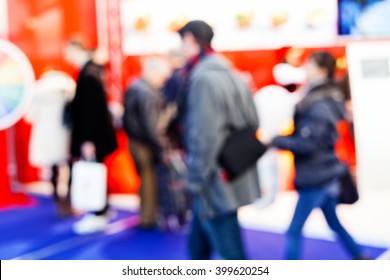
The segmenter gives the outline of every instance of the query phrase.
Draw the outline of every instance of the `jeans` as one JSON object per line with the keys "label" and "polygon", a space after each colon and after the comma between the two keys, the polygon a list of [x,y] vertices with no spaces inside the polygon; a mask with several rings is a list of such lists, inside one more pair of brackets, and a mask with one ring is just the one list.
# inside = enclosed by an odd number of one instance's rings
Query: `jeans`
{"label": "jeans", "polygon": [[301,247],[301,235],[303,227],[312,210],[318,207],[321,209],[329,226],[336,234],[346,248],[354,258],[359,258],[361,255],[361,249],[345,229],[340,222],[336,212],[336,207],[338,203],[338,200],[336,196],[332,194],[330,190],[332,186],[331,184],[339,184],[337,180],[320,187],[298,191],[299,197],[293,217],[287,233],[287,238],[286,259],[299,259]]}
{"label": "jeans", "polygon": [[221,259],[241,260],[246,259],[244,252],[243,244],[237,215],[237,211],[225,214],[212,219],[208,219],[204,217],[201,217],[199,209],[198,201],[194,201],[193,218],[189,235],[189,251],[191,259],[200,260],[210,259],[213,251],[217,253]]}

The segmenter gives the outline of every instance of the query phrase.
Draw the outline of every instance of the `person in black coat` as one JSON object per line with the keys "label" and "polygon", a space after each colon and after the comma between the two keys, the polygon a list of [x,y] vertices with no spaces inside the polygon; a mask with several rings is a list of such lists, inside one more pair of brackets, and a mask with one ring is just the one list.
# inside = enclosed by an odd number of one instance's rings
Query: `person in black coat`
{"label": "person in black coat", "polygon": [[271,145],[278,148],[291,151],[294,155],[294,162],[296,171],[295,184],[299,197],[293,217],[287,233],[286,259],[296,259],[300,258],[301,233],[306,220],[314,208],[320,208],[324,214],[327,222],[331,228],[338,236],[351,255],[356,259],[365,258],[360,248],[339,221],[336,211],[340,189],[340,178],[347,168],[340,163],[335,151],[335,143],[338,136],[336,124],[343,116],[344,101],[340,90],[334,81],[335,59],[329,52],[316,52],[309,57],[306,67],[308,86],[306,94],[300,102],[296,105],[294,119],[295,130],[290,136],[278,136],[272,140]]}
{"label": "person in black coat", "polygon": [[[114,129],[108,107],[102,76],[106,60],[101,53],[96,51],[91,53],[87,51],[81,42],[75,41],[71,41],[67,49],[67,59],[74,64],[82,67],[78,77],[75,97],[70,105],[71,135],[71,150],[72,162],[80,159],[89,160],[94,160],[98,162],[103,162],[106,157],[117,149],[117,143]],[[108,201],[105,207],[99,211],[86,216],[74,225],[74,229],[78,234],[89,233],[104,229],[108,221]]]}
{"label": "person in black coat", "polygon": [[71,108],[72,129],[71,144],[71,153],[73,158],[80,158],[82,155],[82,150],[85,149],[85,145],[93,145],[95,149],[97,162],[102,162],[104,158],[116,150],[117,144],[114,130],[108,108],[105,92],[101,78],[103,70],[103,65],[98,65],[90,59],[80,73],[77,83],[76,95]]}

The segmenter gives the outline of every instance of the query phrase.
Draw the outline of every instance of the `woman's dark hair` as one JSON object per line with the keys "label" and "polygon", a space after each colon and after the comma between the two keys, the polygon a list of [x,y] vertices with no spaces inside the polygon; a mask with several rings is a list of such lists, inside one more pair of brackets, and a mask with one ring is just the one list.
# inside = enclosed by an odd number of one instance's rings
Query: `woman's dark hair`
{"label": "woman's dark hair", "polygon": [[82,50],[86,50],[85,46],[84,45],[80,40],[73,39],[69,41],[69,45],[73,46],[74,47],[78,48]]}
{"label": "woman's dark hair", "polygon": [[346,72],[343,78],[340,83],[340,88],[344,96],[345,100],[351,100],[351,92],[350,85],[349,76],[348,72]]}
{"label": "woman's dark hair", "polygon": [[326,70],[328,79],[333,80],[334,78],[336,66],[336,61],[333,55],[328,52],[324,51],[320,51],[318,52],[314,52],[314,53],[310,55],[309,60],[313,61],[315,63],[321,68]]}

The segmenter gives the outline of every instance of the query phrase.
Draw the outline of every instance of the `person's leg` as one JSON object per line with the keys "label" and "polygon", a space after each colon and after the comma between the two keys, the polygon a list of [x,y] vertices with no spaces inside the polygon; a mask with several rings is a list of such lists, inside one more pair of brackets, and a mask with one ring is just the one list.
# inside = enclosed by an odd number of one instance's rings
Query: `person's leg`
{"label": "person's leg", "polygon": [[53,197],[56,202],[59,200],[58,187],[59,169],[58,165],[54,164],[51,169],[51,182],[53,186]]}
{"label": "person's leg", "polygon": [[157,219],[156,215],[157,213],[157,197],[156,176],[155,169],[152,164],[148,164],[143,168],[142,177],[144,181],[143,187],[141,190],[141,224],[147,227],[154,226],[156,225]]}
{"label": "person's leg", "polygon": [[140,218],[140,222],[141,226],[146,227],[153,227],[156,225],[157,199],[157,184],[155,164],[154,165],[152,151],[146,146],[142,144],[135,141],[130,141],[130,150],[135,162],[137,167],[137,171],[141,179],[140,196],[141,201]]}
{"label": "person's leg", "polygon": [[217,218],[208,221],[208,230],[211,238],[212,244],[215,250],[219,255],[223,259],[238,260],[242,260],[246,259],[240,228],[237,215],[237,211],[233,213],[229,213]]}
{"label": "person's leg", "polygon": [[194,260],[203,260],[210,259],[212,251],[211,244],[204,227],[202,225],[201,218],[198,210],[196,205],[194,205],[193,214],[191,225],[188,238],[188,245],[190,258]]}
{"label": "person's leg", "polygon": [[106,195],[106,199],[105,204],[103,208],[103,209],[96,211],[95,211],[91,213],[95,215],[96,216],[107,216],[108,214],[109,209],[108,196],[108,188],[105,190],[107,191]]}
{"label": "person's leg", "polygon": [[66,196],[67,202],[68,200],[70,204],[71,187],[72,185],[72,172],[73,164],[73,160],[69,160],[68,163],[69,172],[68,175],[69,176],[68,179],[68,185],[67,188],[68,186],[67,198]]}
{"label": "person's leg", "polygon": [[330,228],[336,233],[343,244],[354,258],[358,259],[362,257],[362,252],[360,247],[342,225],[337,215],[336,210],[337,202],[335,198],[329,197],[321,208],[327,222]]}
{"label": "person's leg", "polygon": [[70,203],[70,196],[69,189],[65,190],[66,194],[65,195],[60,193],[59,187],[60,175],[62,168],[58,165],[53,165],[52,168],[52,173],[51,182],[53,185],[53,197],[57,207],[57,209],[59,216],[64,217],[68,217],[73,215],[73,214]]}
{"label": "person's leg", "polygon": [[308,190],[300,191],[298,200],[291,223],[286,233],[287,241],[286,250],[286,254],[285,258],[291,260],[295,260],[300,258],[302,233],[302,230],[306,221],[312,210],[320,205],[324,199],[324,191],[320,189],[312,189]]}

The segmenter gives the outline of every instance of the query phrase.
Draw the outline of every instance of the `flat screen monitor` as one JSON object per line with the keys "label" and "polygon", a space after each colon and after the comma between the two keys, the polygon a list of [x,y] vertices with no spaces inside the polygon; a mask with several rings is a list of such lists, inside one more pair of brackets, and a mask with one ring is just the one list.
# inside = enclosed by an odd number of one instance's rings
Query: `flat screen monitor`
{"label": "flat screen monitor", "polygon": [[390,0],[338,0],[338,29],[339,35],[343,35],[361,38],[390,38]]}

